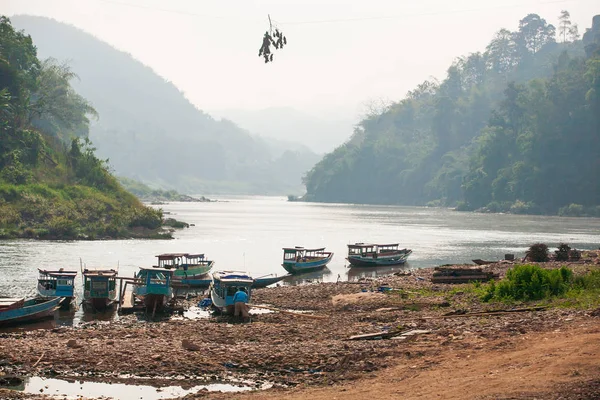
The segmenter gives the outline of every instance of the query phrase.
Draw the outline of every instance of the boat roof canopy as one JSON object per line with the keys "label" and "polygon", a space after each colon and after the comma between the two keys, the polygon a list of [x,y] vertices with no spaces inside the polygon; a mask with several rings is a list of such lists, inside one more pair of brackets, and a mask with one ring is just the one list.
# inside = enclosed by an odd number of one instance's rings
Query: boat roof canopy
{"label": "boat roof canopy", "polygon": [[58,270],[50,270],[38,269],[39,273],[45,275],[55,277],[74,277],[77,275],[77,271],[69,271],[63,270],[62,268]]}
{"label": "boat roof canopy", "polygon": [[302,247],[297,247],[299,246],[292,248],[284,248],[282,249],[286,252],[296,252],[300,251],[313,252],[324,251],[325,249],[325,247],[321,248],[310,249]]}
{"label": "boat roof canopy", "polygon": [[179,253],[164,253],[166,254],[162,254],[155,256],[160,260],[171,260],[177,258],[183,257],[190,258],[203,258],[205,254],[201,254]]}
{"label": "boat roof canopy", "polygon": [[215,280],[219,280],[227,283],[231,282],[246,283],[251,283],[255,280],[253,278],[244,272],[238,271],[215,271],[212,275]]}
{"label": "boat roof canopy", "polygon": [[115,276],[117,275],[117,271],[113,269],[86,269],[88,268],[84,269],[83,274],[87,276]]}
{"label": "boat roof canopy", "polygon": [[399,243],[385,244],[374,244],[360,243],[356,243],[354,244],[347,244],[348,248],[357,248],[376,247],[390,247],[399,246]]}

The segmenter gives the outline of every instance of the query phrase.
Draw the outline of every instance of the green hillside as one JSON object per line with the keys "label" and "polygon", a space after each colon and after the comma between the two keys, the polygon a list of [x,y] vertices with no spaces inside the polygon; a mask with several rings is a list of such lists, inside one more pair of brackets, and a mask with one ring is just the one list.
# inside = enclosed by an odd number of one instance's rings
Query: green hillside
{"label": "green hillside", "polygon": [[588,208],[600,204],[598,185],[592,183],[600,171],[600,133],[596,97],[598,81],[598,55],[589,49],[600,28],[599,16],[594,18],[594,27],[580,40],[577,32],[569,28],[567,14],[557,29],[534,13],[520,20],[518,31],[499,30],[484,51],[457,58],[449,68],[443,81],[425,81],[407,94],[404,99],[391,105],[383,113],[374,113],[362,121],[349,141],[324,157],[305,177],[307,199],[313,201],[456,206],[471,210],[489,206],[491,211],[533,212],[555,213],[574,202]]}
{"label": "green hillside", "polygon": [[[108,158],[116,174],[165,188],[187,193],[216,193],[285,194],[302,190],[301,176],[318,161],[318,157],[306,148],[293,150],[283,158],[275,153],[266,141],[249,133],[227,120],[216,120],[191,104],[180,90],[128,54],[120,51],[77,28],[47,18],[30,16],[16,16],[11,19],[16,26],[27,31],[35,38],[40,55],[68,61],[70,66],[81,79],[73,82],[75,90],[91,102],[101,117],[91,124],[90,137],[102,158]],[[223,87],[227,88],[227,77],[222,77]],[[236,88],[228,88],[234,96]]]}
{"label": "green hillside", "polygon": [[145,206],[131,194],[125,191],[108,171],[106,162],[97,158],[87,137],[90,120],[98,115],[85,99],[74,91],[69,82],[74,76],[69,68],[53,60],[40,61],[31,37],[13,28],[8,18],[0,16],[0,238],[26,237],[45,239],[84,239],[138,237],[171,237],[162,231],[162,212]]}

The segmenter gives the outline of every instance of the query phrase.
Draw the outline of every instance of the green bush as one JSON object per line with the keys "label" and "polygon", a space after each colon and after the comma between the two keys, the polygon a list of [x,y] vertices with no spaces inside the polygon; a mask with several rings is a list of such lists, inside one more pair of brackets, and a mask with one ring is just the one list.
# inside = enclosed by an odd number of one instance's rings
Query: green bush
{"label": "green bush", "polygon": [[128,226],[133,228],[136,227],[142,227],[150,229],[158,229],[162,224],[162,210],[156,210],[152,208],[148,207],[143,207],[139,208],[132,209],[132,214],[129,221]]}
{"label": "green bush", "polygon": [[551,270],[542,268],[536,265],[519,265],[507,271],[506,278],[497,283],[491,283],[488,288],[482,299],[484,301],[488,301],[492,299],[505,300],[539,300],[564,294],[570,287],[574,280],[572,271],[564,267]]}
{"label": "green bush", "polygon": [[542,243],[537,243],[532,245],[526,253],[526,256],[529,261],[536,262],[545,262],[549,261],[549,257],[548,246]]}
{"label": "green bush", "polygon": [[570,205],[563,207],[559,209],[558,214],[560,216],[577,217],[581,217],[586,215],[585,210],[583,205],[577,204],[570,204]]}
{"label": "green bush", "polygon": [[567,261],[569,260],[569,256],[571,249],[569,245],[565,243],[560,243],[558,247],[558,250],[555,251],[555,260],[558,261]]}

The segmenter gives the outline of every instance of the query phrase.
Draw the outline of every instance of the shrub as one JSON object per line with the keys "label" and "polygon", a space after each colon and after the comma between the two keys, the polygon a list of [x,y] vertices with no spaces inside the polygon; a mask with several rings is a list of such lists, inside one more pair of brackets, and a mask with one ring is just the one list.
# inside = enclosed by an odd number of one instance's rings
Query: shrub
{"label": "shrub", "polygon": [[526,257],[529,261],[536,262],[545,262],[549,261],[549,257],[548,246],[542,243],[537,243],[532,245],[526,253]]}
{"label": "shrub", "polygon": [[570,252],[571,249],[569,245],[565,243],[560,243],[558,247],[558,250],[555,251],[555,260],[558,261],[568,261]]}
{"label": "shrub", "polygon": [[132,228],[137,227],[142,227],[150,229],[158,229],[162,224],[162,210],[156,210],[149,207],[140,207],[132,209],[132,215],[129,221],[128,226]]}
{"label": "shrub", "polygon": [[508,271],[505,279],[495,284],[490,284],[487,291],[481,299],[487,302],[493,298],[501,299],[524,300],[538,300],[563,294],[568,290],[573,282],[573,272],[569,269],[562,267],[559,269],[548,270],[535,265],[518,265]]}
{"label": "shrub", "polygon": [[510,212],[514,214],[540,214],[540,209],[536,204],[532,202],[524,202],[520,200],[516,200],[510,208]]}
{"label": "shrub", "polygon": [[569,259],[575,261],[577,261],[581,259],[581,253],[579,250],[575,249],[571,249],[569,252]]}
{"label": "shrub", "polygon": [[570,205],[563,207],[559,209],[558,214],[559,216],[578,217],[584,216],[586,214],[583,205],[571,203]]}

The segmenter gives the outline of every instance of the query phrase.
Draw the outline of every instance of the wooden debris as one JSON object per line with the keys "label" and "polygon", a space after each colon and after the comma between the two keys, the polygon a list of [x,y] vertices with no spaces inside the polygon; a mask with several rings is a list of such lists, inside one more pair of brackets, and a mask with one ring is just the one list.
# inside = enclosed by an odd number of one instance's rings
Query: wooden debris
{"label": "wooden debris", "polygon": [[467,283],[475,281],[484,282],[498,277],[498,275],[491,272],[485,271],[480,267],[458,266],[439,266],[434,269],[432,280],[431,278],[432,283],[443,283],[452,284]]}
{"label": "wooden debris", "polygon": [[422,319],[433,319],[446,318],[469,317],[497,315],[499,315],[520,312],[539,311],[543,311],[548,308],[545,306],[538,307],[534,307],[514,309],[498,310],[492,310],[479,312],[469,313],[458,313],[454,312],[450,313],[440,316],[429,317],[425,317]]}

